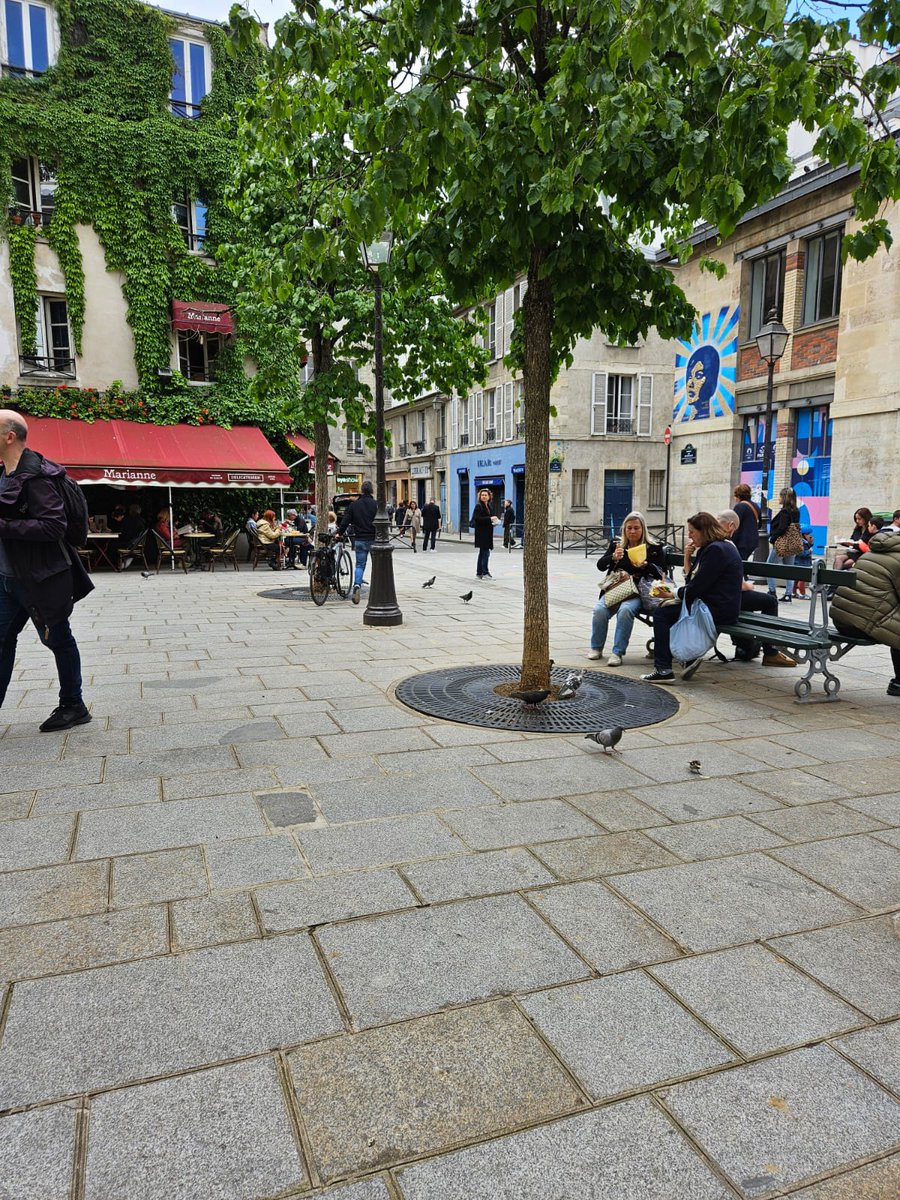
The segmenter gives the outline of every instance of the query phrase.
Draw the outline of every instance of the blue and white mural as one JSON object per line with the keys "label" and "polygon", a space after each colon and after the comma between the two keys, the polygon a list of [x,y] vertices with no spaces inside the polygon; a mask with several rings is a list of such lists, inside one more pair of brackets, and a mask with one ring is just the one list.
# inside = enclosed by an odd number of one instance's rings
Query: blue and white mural
{"label": "blue and white mural", "polygon": [[735,390],[737,363],[739,306],[722,306],[714,322],[712,313],[704,313],[695,324],[690,342],[680,340],[681,352],[676,353],[673,421],[677,423],[722,416],[735,412]]}

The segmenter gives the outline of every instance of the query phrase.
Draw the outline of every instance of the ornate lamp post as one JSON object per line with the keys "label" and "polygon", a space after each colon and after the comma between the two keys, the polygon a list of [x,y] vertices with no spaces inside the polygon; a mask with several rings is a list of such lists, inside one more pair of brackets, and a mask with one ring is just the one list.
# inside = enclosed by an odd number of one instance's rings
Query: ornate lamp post
{"label": "ornate lamp post", "polygon": [[760,358],[767,364],[768,372],[765,417],[765,437],[763,455],[762,493],[761,497],[759,523],[759,541],[760,551],[764,551],[763,558],[767,557],[767,541],[768,523],[770,514],[768,508],[769,480],[772,462],[772,420],[774,373],[775,364],[783,355],[789,336],[789,331],[778,319],[776,310],[772,308],[767,315],[766,324],[761,327],[755,338]]}
{"label": "ornate lamp post", "polygon": [[386,508],[385,454],[384,429],[384,376],[383,369],[382,282],[381,269],[389,264],[393,239],[391,231],[386,231],[371,244],[361,244],[362,263],[373,276],[374,292],[374,357],[376,432],[376,494],[375,539],[371,551],[371,583],[368,602],[363,618],[364,624],[372,626],[393,626],[402,624],[402,614],[397,603],[392,560],[393,549],[389,540],[390,521]]}

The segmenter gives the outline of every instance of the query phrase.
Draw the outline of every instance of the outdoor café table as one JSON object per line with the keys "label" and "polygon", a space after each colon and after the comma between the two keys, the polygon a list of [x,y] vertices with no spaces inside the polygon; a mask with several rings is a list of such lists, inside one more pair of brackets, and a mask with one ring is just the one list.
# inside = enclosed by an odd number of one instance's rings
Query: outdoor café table
{"label": "outdoor caf\u00e9 table", "polygon": [[191,569],[199,569],[201,566],[201,544],[203,540],[214,540],[216,535],[204,532],[195,532],[181,534],[183,540],[189,543],[191,555],[193,560]]}
{"label": "outdoor caf\u00e9 table", "polygon": [[88,536],[89,547],[95,557],[95,565],[100,562],[104,562],[113,570],[118,571],[118,563],[110,557],[110,553],[115,547],[119,540],[119,534],[112,532],[105,533],[99,532],[90,532]]}

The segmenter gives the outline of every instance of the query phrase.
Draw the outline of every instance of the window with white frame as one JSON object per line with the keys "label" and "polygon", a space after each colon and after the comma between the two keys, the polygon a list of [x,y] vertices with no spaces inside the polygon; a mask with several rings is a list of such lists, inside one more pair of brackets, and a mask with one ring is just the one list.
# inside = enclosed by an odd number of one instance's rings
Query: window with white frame
{"label": "window with white frame", "polygon": [[172,205],[172,213],[174,221],[178,225],[189,251],[202,251],[206,237],[207,205],[204,199],[192,199],[185,194],[175,198]]}
{"label": "window with white frame", "polygon": [[624,436],[649,436],[652,428],[652,375],[633,376],[598,372],[592,376],[591,419],[591,435]]}
{"label": "window with white frame", "polygon": [[503,440],[509,441],[512,440],[515,434],[514,415],[514,386],[513,382],[506,382],[503,388]]}
{"label": "window with white frame", "polygon": [[474,416],[474,426],[472,444],[479,445],[483,444],[484,440],[484,393],[480,391],[475,393]]}
{"label": "window with white frame", "polygon": [[201,101],[211,88],[211,64],[210,47],[206,41],[181,36],[168,39],[173,61],[170,97],[170,111],[177,116],[189,118],[199,117]]}
{"label": "window with white frame", "polygon": [[803,325],[837,316],[840,311],[841,277],[841,257],[842,227],[807,240],[806,245],[803,314]]}
{"label": "window with white frame", "polygon": [[459,422],[458,426],[459,436],[459,445],[463,447],[470,445],[470,414],[474,404],[473,398],[469,396],[459,398]]}
{"label": "window with white frame", "polygon": [[38,300],[36,314],[36,337],[34,350],[24,348],[20,360],[20,374],[25,375],[45,372],[70,377],[75,376],[75,362],[72,339],[68,318],[66,301],[63,297],[41,296]]}
{"label": "window with white frame", "polygon": [[216,377],[216,362],[223,346],[224,340],[220,334],[210,332],[190,330],[177,330],[178,344],[179,370],[184,377],[192,382],[203,383],[213,382]]}
{"label": "window with white frame", "polygon": [[573,469],[571,483],[572,488],[571,499],[571,506],[572,510],[588,508],[588,492],[589,470],[585,469]]}
{"label": "window with white frame", "polygon": [[13,160],[11,168],[13,191],[12,217],[19,217],[25,223],[40,227],[49,225],[55,210],[55,196],[57,188],[57,178],[52,166],[35,158]]}
{"label": "window with white frame", "polygon": [[417,424],[416,447],[419,453],[424,451],[426,440],[426,413],[424,409],[420,409],[416,415]]}
{"label": "window with white frame", "polygon": [[364,439],[362,434],[347,427],[346,430],[346,449],[348,453],[355,454],[364,454]]}
{"label": "window with white frame", "polygon": [[487,326],[485,336],[485,347],[491,360],[497,358],[497,314],[496,303],[492,303],[486,307],[487,319]]}
{"label": "window with white frame", "polygon": [[498,440],[497,421],[497,389],[490,389],[485,392],[485,440],[489,442]]}
{"label": "window with white frame", "polygon": [[648,509],[659,509],[664,508],[666,471],[662,470],[649,470]]}
{"label": "window with white frame", "polygon": [[57,18],[53,9],[46,5],[25,0],[0,0],[0,74],[11,76],[34,76],[42,74],[56,62],[59,42]]}
{"label": "window with white frame", "polygon": [[518,381],[517,388],[517,417],[516,432],[517,436],[524,437],[525,427],[525,394],[523,381]]}
{"label": "window with white frame", "polygon": [[751,285],[748,328],[747,333],[748,338],[752,339],[766,322],[770,310],[774,309],[778,320],[781,320],[784,294],[785,250],[781,248],[771,253],[755,259],[750,263]]}
{"label": "window with white frame", "polygon": [[407,416],[405,413],[400,419],[400,437],[399,454],[406,455],[408,451],[408,443]]}

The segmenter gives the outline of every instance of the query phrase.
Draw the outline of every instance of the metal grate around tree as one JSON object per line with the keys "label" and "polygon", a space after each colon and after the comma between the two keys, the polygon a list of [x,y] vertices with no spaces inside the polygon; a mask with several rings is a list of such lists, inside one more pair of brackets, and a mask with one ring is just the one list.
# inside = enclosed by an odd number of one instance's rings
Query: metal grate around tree
{"label": "metal grate around tree", "polygon": [[311,601],[312,597],[308,587],[299,587],[295,588],[287,588],[269,589],[258,592],[257,596],[265,599],[285,601]]}

